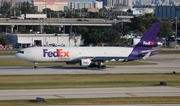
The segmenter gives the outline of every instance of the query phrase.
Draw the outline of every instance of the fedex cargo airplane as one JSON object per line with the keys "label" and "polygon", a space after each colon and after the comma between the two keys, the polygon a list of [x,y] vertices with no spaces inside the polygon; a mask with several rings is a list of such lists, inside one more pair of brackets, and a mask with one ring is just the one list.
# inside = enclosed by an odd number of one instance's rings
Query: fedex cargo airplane
{"label": "fedex cargo airplane", "polygon": [[68,64],[74,64],[78,63],[82,66],[92,67],[96,67],[99,69],[105,69],[106,67],[103,63],[110,61],[120,61],[124,62],[147,58],[158,53],[159,50],[154,49],[154,47],[156,47],[160,45],[162,45],[162,39],[157,39],[156,37],[161,26],[161,22],[156,22],[143,36],[137,43],[134,47],[32,47],[23,49],[17,52],[15,55],[16,58],[35,63],[34,64],[34,68],[38,68],[37,67],[38,62],[65,62]]}

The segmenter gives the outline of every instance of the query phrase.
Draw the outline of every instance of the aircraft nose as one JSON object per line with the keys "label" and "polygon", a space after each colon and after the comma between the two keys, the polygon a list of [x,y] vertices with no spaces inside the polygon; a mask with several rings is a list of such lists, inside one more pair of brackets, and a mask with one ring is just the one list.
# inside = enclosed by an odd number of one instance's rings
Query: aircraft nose
{"label": "aircraft nose", "polygon": [[17,54],[16,52],[14,56],[17,58]]}
{"label": "aircraft nose", "polygon": [[16,56],[14,57],[20,59],[20,57],[18,53],[17,53],[13,56]]}

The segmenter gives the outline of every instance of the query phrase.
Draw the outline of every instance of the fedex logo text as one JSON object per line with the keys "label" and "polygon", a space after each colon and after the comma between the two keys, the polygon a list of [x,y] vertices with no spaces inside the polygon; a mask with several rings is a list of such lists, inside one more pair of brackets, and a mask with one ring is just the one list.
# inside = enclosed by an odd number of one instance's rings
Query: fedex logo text
{"label": "fedex logo text", "polygon": [[43,49],[43,57],[47,57],[46,56],[50,57],[54,57],[67,58],[69,57],[69,52],[67,51],[63,51],[63,49],[56,49],[56,51],[48,51],[48,49]]}
{"label": "fedex logo text", "polygon": [[154,45],[154,42],[148,41],[150,42],[143,41],[143,45],[147,45],[152,46]]}
{"label": "fedex logo text", "polygon": [[89,62],[87,61],[83,61],[83,64],[89,64]]}

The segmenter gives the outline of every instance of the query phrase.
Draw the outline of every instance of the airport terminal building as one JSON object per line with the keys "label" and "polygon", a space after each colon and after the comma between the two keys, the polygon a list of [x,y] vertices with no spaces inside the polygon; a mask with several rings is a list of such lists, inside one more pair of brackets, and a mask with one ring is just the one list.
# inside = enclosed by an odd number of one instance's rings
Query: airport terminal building
{"label": "airport terminal building", "polygon": [[69,34],[8,34],[9,43],[12,44],[14,48],[24,48],[34,46],[80,46],[82,42],[81,41],[81,35],[77,36],[69,36]]}

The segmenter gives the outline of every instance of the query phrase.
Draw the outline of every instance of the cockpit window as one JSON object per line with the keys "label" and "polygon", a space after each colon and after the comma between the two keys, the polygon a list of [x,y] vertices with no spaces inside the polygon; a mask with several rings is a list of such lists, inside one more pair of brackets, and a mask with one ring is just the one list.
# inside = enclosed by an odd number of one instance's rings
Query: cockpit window
{"label": "cockpit window", "polygon": [[19,51],[16,53],[20,53],[24,54],[24,51]]}

